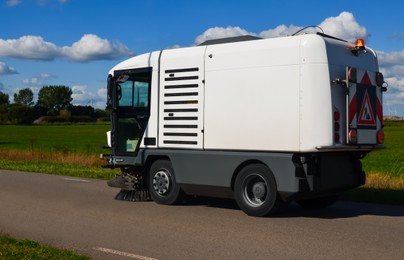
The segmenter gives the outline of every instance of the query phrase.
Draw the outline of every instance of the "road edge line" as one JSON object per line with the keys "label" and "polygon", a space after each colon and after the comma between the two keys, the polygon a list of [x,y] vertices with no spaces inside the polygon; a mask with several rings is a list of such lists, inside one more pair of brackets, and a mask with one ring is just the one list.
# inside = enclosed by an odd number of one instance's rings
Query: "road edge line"
{"label": "road edge line", "polygon": [[135,259],[142,260],[158,260],[155,258],[153,258],[139,255],[125,252],[112,249],[100,247],[94,247],[93,250],[100,251],[106,253],[117,255],[118,255]]}

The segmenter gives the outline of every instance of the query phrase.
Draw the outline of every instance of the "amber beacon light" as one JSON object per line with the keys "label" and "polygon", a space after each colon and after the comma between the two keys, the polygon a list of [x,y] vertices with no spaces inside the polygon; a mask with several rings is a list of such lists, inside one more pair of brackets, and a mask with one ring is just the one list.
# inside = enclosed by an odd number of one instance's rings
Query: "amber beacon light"
{"label": "amber beacon light", "polygon": [[357,39],[356,42],[355,46],[352,50],[352,53],[356,55],[360,54],[361,53],[366,53],[365,41],[362,39]]}

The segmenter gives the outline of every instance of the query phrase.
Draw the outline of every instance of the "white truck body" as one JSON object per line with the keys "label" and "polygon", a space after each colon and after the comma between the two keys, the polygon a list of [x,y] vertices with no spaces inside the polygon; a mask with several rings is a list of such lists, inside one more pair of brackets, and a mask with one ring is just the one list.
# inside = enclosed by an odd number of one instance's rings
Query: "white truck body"
{"label": "white truck body", "polygon": [[[315,177],[311,176],[305,161],[317,156],[337,159],[323,159],[330,162],[328,167],[335,167],[341,158],[346,161],[353,156],[358,158],[374,149],[382,147],[382,87],[376,54],[370,48],[355,52],[355,45],[325,35],[308,34],[297,36],[224,43],[158,51],[136,56],[117,65],[109,72],[111,80],[122,81],[116,78],[148,67],[149,83],[148,98],[145,91],[133,89],[132,99],[142,99],[143,91],[148,104],[147,122],[141,134],[135,138],[125,136],[114,144],[126,127],[113,126],[119,121],[119,112],[112,116],[112,141],[113,154],[110,159],[110,164],[117,167],[146,167],[153,156],[166,158],[172,163],[177,181],[183,190],[191,194],[217,195],[212,187],[225,187],[234,191],[234,179],[237,175],[237,169],[250,160],[263,162],[272,172],[276,180],[278,189],[284,200],[301,193],[317,194]],[[342,190],[363,184],[364,178],[360,177],[360,181],[349,181],[336,187],[320,188],[321,192]],[[198,192],[203,189],[187,189],[187,186],[211,187],[207,192]],[[119,111],[120,95],[116,100],[111,102],[114,110]],[[303,176],[298,176],[296,166],[305,168]],[[297,165],[293,158],[306,156]],[[300,182],[303,177],[307,183],[308,191]],[[127,149],[123,143],[119,150],[116,144],[125,140]],[[352,168],[347,161],[341,170]],[[114,90],[110,90],[110,99],[114,99]],[[370,79],[365,82],[365,73]],[[289,162],[282,166],[283,159]],[[191,170],[196,165],[200,170]],[[222,196],[231,196],[231,191]]]}

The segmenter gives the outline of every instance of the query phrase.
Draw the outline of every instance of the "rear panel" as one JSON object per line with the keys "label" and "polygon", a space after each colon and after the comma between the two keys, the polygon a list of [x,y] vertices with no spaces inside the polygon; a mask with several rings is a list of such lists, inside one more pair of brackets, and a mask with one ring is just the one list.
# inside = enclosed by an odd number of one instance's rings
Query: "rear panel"
{"label": "rear panel", "polygon": [[[383,124],[382,95],[381,83],[379,79],[381,74],[377,72],[347,67],[347,73],[346,71],[348,85],[347,106],[347,143],[352,144],[374,144],[381,143],[380,134]],[[378,80],[380,86],[377,86]]]}
{"label": "rear panel", "polygon": [[330,74],[332,102],[332,112],[333,145],[340,148],[361,145],[371,145],[367,148],[370,150],[373,146],[382,144],[383,122],[382,101],[383,79],[382,74],[378,72],[378,67],[376,54],[370,49],[365,50],[361,52],[355,52],[355,45],[345,42],[326,38],[327,52]]}

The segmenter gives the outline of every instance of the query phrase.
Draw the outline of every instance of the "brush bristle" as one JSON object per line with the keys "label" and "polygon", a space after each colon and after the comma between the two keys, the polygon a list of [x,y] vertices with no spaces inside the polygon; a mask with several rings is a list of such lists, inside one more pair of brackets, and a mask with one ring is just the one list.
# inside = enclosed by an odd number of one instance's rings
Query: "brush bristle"
{"label": "brush bristle", "polygon": [[115,197],[116,200],[133,201],[150,201],[152,200],[150,196],[149,192],[147,189],[141,190],[125,190],[121,189],[120,191]]}

